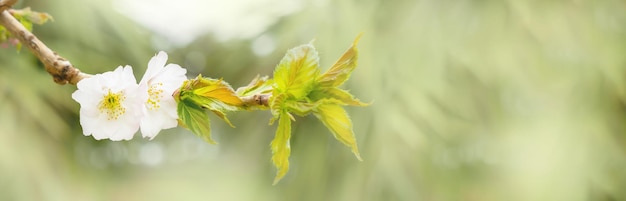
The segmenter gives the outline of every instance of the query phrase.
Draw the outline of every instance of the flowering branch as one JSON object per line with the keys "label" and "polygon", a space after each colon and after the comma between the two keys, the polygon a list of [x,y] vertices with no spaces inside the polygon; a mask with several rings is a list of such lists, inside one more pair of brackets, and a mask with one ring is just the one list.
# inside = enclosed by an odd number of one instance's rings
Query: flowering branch
{"label": "flowering branch", "polygon": [[[141,131],[142,136],[152,139],[162,130],[180,126],[185,127],[209,143],[216,144],[211,138],[209,117],[206,111],[210,111],[230,125],[234,127],[226,116],[228,112],[259,110],[269,110],[272,115],[270,125],[277,120],[278,124],[274,139],[270,144],[272,155],[271,159],[277,170],[274,184],[281,180],[289,170],[289,158],[291,151],[291,125],[295,115],[302,116],[313,115],[325,125],[336,139],[351,149],[357,159],[361,160],[354,134],[352,122],[343,106],[365,106],[370,105],[360,101],[346,90],[339,88],[348,78],[357,65],[358,53],[357,45],[360,35],[335,63],[325,73],[320,71],[318,52],[311,43],[289,49],[277,66],[271,79],[267,76],[257,76],[247,85],[234,90],[228,83],[221,79],[215,79],[199,75],[191,80],[186,77],[187,70],[177,64],[167,63],[167,53],[161,51],[149,60],[148,67],[138,84],[131,66],[120,66],[113,71],[92,75],[82,73],[67,60],[55,53],[26,28],[32,26],[32,19],[24,20],[17,10],[9,9],[18,0],[0,0],[0,41],[8,39],[17,40],[28,48],[44,65],[46,70],[57,84],[70,84],[77,85],[77,89],[71,97],[80,104],[80,123],[86,136],[92,135],[96,140],[109,139],[115,141],[132,139],[137,131]],[[30,13],[28,7],[20,13]]]}
{"label": "flowering branch", "polygon": [[13,17],[7,9],[11,7],[17,0],[0,0],[0,25],[4,26],[7,30],[31,51],[44,65],[47,72],[51,75],[56,83],[61,85],[69,83],[74,85],[84,78],[90,77],[91,75],[83,73],[72,65],[68,60],[60,56],[49,48],[32,33],[25,28],[18,20]]}

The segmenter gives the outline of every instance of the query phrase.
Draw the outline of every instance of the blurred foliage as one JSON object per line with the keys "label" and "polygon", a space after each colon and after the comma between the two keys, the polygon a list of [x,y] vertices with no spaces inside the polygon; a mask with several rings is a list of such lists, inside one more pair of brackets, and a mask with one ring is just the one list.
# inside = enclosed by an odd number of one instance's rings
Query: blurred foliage
{"label": "blurred foliage", "polygon": [[[269,112],[253,111],[229,115],[237,130],[218,120],[211,125],[218,145],[210,145],[184,129],[167,130],[152,141],[137,138],[128,142],[98,141],[82,136],[78,122],[78,105],[69,98],[75,87],[55,85],[35,57],[24,51],[18,54],[12,49],[0,49],[0,200],[398,200],[626,200],[626,20],[626,3],[618,0],[482,1],[343,0],[335,1],[303,1],[304,9],[281,19],[262,35],[274,39],[276,49],[266,56],[256,56],[250,47],[256,39],[217,41],[210,35],[199,38],[188,46],[169,50],[171,61],[188,68],[191,77],[198,73],[228,81],[235,88],[245,85],[258,74],[269,75],[287,49],[315,38],[322,66],[330,66],[357,33],[364,32],[360,45],[359,65],[345,88],[364,101],[374,100],[372,107],[348,109],[364,162],[359,162],[312,117],[297,118],[293,125],[291,170],[277,186],[271,186],[273,174],[269,145],[276,128],[267,124]],[[134,66],[136,75],[141,75],[149,59],[155,52],[153,41],[158,38],[113,10],[109,1],[58,0],[54,1],[20,1],[16,8],[28,7],[51,14],[56,20],[33,30],[45,43],[86,73],[100,73],[125,64]]]}
{"label": "blurred foliage", "polygon": [[[49,14],[40,12],[33,11],[29,8],[31,7],[27,7],[22,9],[16,9],[10,10],[11,15],[25,27],[27,31],[32,31],[33,22],[35,24],[41,25],[53,19]],[[10,32],[4,27],[0,25],[0,46],[5,48],[10,45],[14,45],[18,51],[21,50],[22,45],[17,38],[12,36]]]}

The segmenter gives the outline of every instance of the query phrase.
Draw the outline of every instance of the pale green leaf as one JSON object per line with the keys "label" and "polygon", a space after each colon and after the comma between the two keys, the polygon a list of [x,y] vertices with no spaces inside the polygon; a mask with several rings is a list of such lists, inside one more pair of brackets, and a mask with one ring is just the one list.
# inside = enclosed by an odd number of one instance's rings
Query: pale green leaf
{"label": "pale green leaf", "polygon": [[287,52],[274,71],[274,95],[280,93],[284,93],[297,100],[303,98],[312,90],[315,79],[319,74],[319,59],[318,54],[312,44],[305,44],[307,45],[302,45],[289,50]]}
{"label": "pale green leaf", "polygon": [[243,105],[243,103],[239,97],[235,94],[233,89],[224,81],[215,79],[205,78],[204,79],[200,74],[196,79],[188,80],[184,82],[182,86],[174,95],[175,99],[178,101],[184,97],[188,103],[201,108],[207,109],[215,113],[219,117],[225,121],[231,126],[234,127],[230,121],[226,118],[226,112],[230,111],[234,111],[238,109],[238,107]]}
{"label": "pale green leaf", "polygon": [[237,107],[230,105],[213,98],[208,98],[196,95],[193,95],[193,96],[195,100],[193,101],[202,107],[202,108],[210,110],[227,123],[232,127],[235,127],[229,120],[226,116],[226,112],[229,111],[236,111]]}
{"label": "pale green leaf", "polygon": [[289,111],[294,113],[297,115],[301,116],[305,116],[309,114],[313,111],[313,109],[317,107],[318,103],[317,102],[311,103],[305,102],[287,101],[285,104],[285,108]]}
{"label": "pale green leaf", "polygon": [[345,82],[349,77],[352,71],[356,68],[357,64],[358,54],[357,44],[360,39],[361,35],[359,35],[354,41],[350,48],[333,64],[329,70],[319,76],[317,80],[319,86],[324,87],[335,87],[339,86]]}
{"label": "pale green leaf", "polygon": [[27,20],[23,18],[19,19],[18,17],[20,23],[24,26],[27,30],[32,31],[33,27],[33,26],[32,22]]}
{"label": "pale green leaf", "polygon": [[309,96],[311,100],[315,101],[323,99],[335,99],[344,105],[361,106],[367,106],[370,104],[368,103],[364,103],[362,102],[351,94],[348,91],[333,87],[329,88],[318,88],[310,93]]}
{"label": "pale green leaf", "polygon": [[208,116],[204,110],[199,106],[195,104],[190,100],[186,97],[183,96],[178,103],[177,110],[179,119],[179,123],[182,123],[184,127],[185,127],[209,143],[214,144],[218,144],[211,138],[210,127],[210,122]]}
{"label": "pale green leaf", "polygon": [[271,93],[272,89],[273,80],[269,79],[268,76],[263,76],[257,75],[247,86],[241,87],[236,90],[236,94],[240,97],[248,96],[258,94]]}
{"label": "pale green leaf", "polygon": [[268,78],[268,76],[262,76],[257,75],[248,85],[238,88],[235,92],[241,99],[244,104],[238,109],[247,110],[264,110],[268,109],[269,104],[269,100],[267,98],[271,97],[273,90],[273,80]]}
{"label": "pale green leaf", "polygon": [[345,145],[351,148],[352,151],[359,160],[362,160],[359,153],[356,140],[354,134],[352,127],[352,123],[348,115],[344,109],[339,105],[334,103],[334,99],[329,101],[331,102],[318,105],[314,110],[314,114],[332,133],[334,137]]}
{"label": "pale green leaf", "polygon": [[241,106],[243,103],[239,97],[235,93],[231,86],[227,83],[220,79],[216,79],[204,78],[199,75],[196,79],[192,80],[192,89],[193,93],[199,96],[211,99],[215,102],[220,102],[228,105],[235,106]]}
{"label": "pale green leaf", "polygon": [[215,144],[216,142],[211,139],[210,134],[209,119],[204,109],[210,110],[233,127],[232,123],[226,118],[226,112],[237,110],[237,106],[241,106],[243,103],[228,84],[221,80],[205,78],[200,75],[197,78],[185,81],[178,91],[173,95],[178,105],[178,113],[180,121],[183,125],[194,133],[210,143]]}
{"label": "pale green leaf", "polygon": [[291,126],[291,120],[286,112],[282,112],[280,116],[277,130],[275,136],[270,145],[272,152],[272,161],[277,169],[277,173],[274,180],[273,185],[277,184],[281,179],[285,176],[289,169],[290,144]]}
{"label": "pale green leaf", "polygon": [[286,94],[274,94],[274,95],[270,97],[269,104],[271,113],[273,117],[270,121],[269,125],[272,125],[276,119],[278,119],[280,116],[285,107],[285,103],[287,99],[288,98]]}
{"label": "pale green leaf", "polygon": [[49,21],[53,20],[52,16],[47,13],[41,12],[32,11],[29,6],[25,8],[21,9],[17,9],[11,10],[11,14],[17,19],[18,19],[22,18],[27,20],[30,22],[41,25]]}

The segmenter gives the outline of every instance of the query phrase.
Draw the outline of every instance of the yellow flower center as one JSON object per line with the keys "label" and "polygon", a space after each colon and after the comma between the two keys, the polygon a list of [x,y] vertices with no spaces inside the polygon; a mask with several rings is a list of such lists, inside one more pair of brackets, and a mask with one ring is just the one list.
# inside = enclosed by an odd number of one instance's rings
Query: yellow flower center
{"label": "yellow flower center", "polygon": [[147,103],[148,109],[152,110],[156,110],[160,108],[160,102],[163,97],[163,91],[162,89],[163,83],[157,83],[150,86],[148,90],[149,97],[146,103]]}
{"label": "yellow flower center", "polygon": [[117,93],[113,93],[109,88],[108,94],[104,95],[98,107],[101,113],[106,113],[107,115],[107,119],[110,120],[116,120],[122,115],[126,112],[126,108],[122,107],[121,102],[125,100],[125,96],[121,92]]}

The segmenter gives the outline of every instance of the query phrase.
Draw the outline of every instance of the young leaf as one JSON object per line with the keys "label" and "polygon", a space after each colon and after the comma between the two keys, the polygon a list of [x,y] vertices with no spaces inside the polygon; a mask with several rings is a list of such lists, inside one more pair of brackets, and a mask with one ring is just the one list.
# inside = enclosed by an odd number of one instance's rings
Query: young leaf
{"label": "young leaf", "polygon": [[234,127],[230,121],[226,117],[226,111],[235,111],[238,107],[243,105],[243,103],[239,97],[235,94],[233,89],[224,81],[215,79],[205,78],[204,79],[200,74],[196,79],[185,81],[177,94],[175,94],[175,98],[178,96],[187,98],[189,103],[198,106],[198,107],[208,109],[213,112],[219,117],[228,123],[232,127]]}
{"label": "young leaf", "polygon": [[206,141],[212,144],[217,144],[210,137],[210,124],[207,113],[203,109],[208,109],[225,121],[231,126],[234,127],[226,117],[226,112],[237,110],[237,107],[242,105],[243,103],[228,84],[220,80],[204,78],[200,75],[195,79],[185,81],[181,87],[173,95],[178,104],[177,109],[180,122],[182,126],[187,128],[197,135],[201,137]]}
{"label": "young leaf", "polygon": [[[269,99],[269,104],[273,117],[270,122],[271,125],[275,120],[279,120],[278,130],[271,145],[273,154],[272,159],[278,170],[274,185],[285,175],[288,169],[290,125],[293,118],[292,113],[301,116],[305,116],[312,113],[328,128],[336,139],[351,148],[357,159],[362,160],[359,153],[350,118],[342,106],[347,105],[366,106],[366,104],[353,97],[348,91],[337,88],[347,80],[356,66],[356,60],[358,56],[356,45],[360,37],[357,37],[353,44],[335,64],[325,73],[320,76],[317,67],[317,54],[311,44],[305,45],[289,50],[274,72],[274,88]],[[309,62],[310,58],[315,58],[313,65]],[[319,75],[315,77],[311,83],[311,75]],[[306,56],[310,54],[314,56]]]}
{"label": "young leaf", "polygon": [[210,132],[210,121],[206,112],[192,101],[186,97],[182,97],[178,103],[177,110],[179,119],[179,123],[183,124],[182,126],[190,130],[195,134],[203,139],[209,143],[214,144],[218,144],[213,140],[211,139]]}
{"label": "young leaf", "polygon": [[321,87],[335,87],[339,86],[345,82],[349,77],[352,71],[356,68],[357,64],[358,54],[358,50],[356,47],[360,39],[361,35],[359,35],[354,41],[350,48],[338,59],[328,71],[318,77],[318,82]]}
{"label": "young leaf", "polygon": [[305,44],[289,50],[287,52],[276,68],[273,79],[275,84],[274,91],[274,95],[280,93],[284,93],[297,100],[298,100],[304,97],[312,90],[315,79],[319,74],[319,68],[318,70],[319,60],[318,54],[312,44]]}
{"label": "young leaf", "polygon": [[243,105],[238,109],[243,110],[264,110],[268,109],[269,102],[273,89],[273,81],[266,76],[260,77],[258,74],[248,85],[239,88],[234,92],[242,99]]}
{"label": "young leaf", "polygon": [[352,127],[352,123],[348,115],[344,109],[340,105],[336,104],[334,100],[330,99],[329,101],[324,100],[322,104],[318,105],[314,110],[314,114],[332,133],[334,137],[345,145],[351,148],[352,152],[354,153],[358,160],[362,161],[358,149],[356,141]]}
{"label": "young leaf", "polygon": [[[53,21],[53,20],[52,16],[47,13],[32,11],[29,6],[25,8],[21,9],[15,9],[10,12],[14,17],[18,19],[23,18],[28,21],[37,24],[41,25],[49,21]],[[32,29],[28,29],[31,30],[32,32]]]}
{"label": "young leaf", "polygon": [[243,103],[239,97],[235,93],[231,86],[227,83],[220,79],[218,80],[216,79],[204,78],[200,75],[196,78],[192,82],[193,93],[199,96],[207,98],[224,103],[228,105],[235,106],[241,106]]}
{"label": "young leaf", "polygon": [[315,108],[318,106],[317,102],[315,103],[301,102],[291,101],[287,101],[284,106],[287,110],[295,114],[303,117],[310,114],[313,110]]}
{"label": "young leaf", "polygon": [[258,94],[271,93],[272,89],[273,80],[269,79],[268,76],[259,77],[261,75],[257,75],[247,86],[241,87],[236,90],[236,94],[240,97],[248,96]]}
{"label": "young leaf", "polygon": [[[52,19],[52,16],[46,13],[37,12],[33,11],[28,7],[21,9],[12,9],[8,12],[16,19],[29,31],[32,31],[33,27],[33,23],[41,25]],[[22,45],[16,37],[11,35],[4,27],[0,26],[0,47],[4,47],[9,45],[15,45],[18,52],[21,50]]]}
{"label": "young leaf", "polygon": [[291,126],[291,120],[287,112],[281,112],[279,119],[278,127],[275,136],[270,145],[272,150],[272,161],[277,169],[277,173],[273,183],[273,185],[277,184],[285,175],[289,169],[290,144]]}
{"label": "young leaf", "polygon": [[370,104],[361,102],[360,100],[356,98],[351,94],[348,91],[333,87],[327,88],[322,88],[320,87],[315,90],[311,92],[309,96],[311,100],[315,101],[320,100],[326,98],[330,98],[338,100],[341,104],[345,105],[358,106],[367,106]]}

